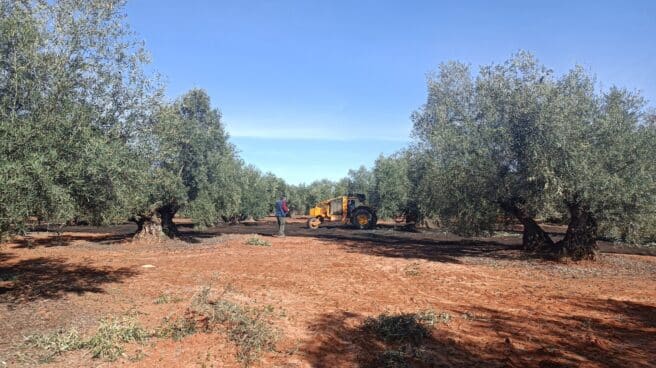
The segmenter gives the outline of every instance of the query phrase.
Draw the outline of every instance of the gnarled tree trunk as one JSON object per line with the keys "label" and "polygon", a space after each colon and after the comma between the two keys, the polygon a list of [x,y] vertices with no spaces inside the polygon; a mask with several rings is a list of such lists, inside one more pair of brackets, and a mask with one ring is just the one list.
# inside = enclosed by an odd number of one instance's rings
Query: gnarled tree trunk
{"label": "gnarled tree trunk", "polygon": [[157,241],[161,239],[165,236],[172,238],[178,237],[180,234],[173,220],[177,211],[177,207],[172,205],[168,205],[159,208],[152,213],[140,215],[133,219],[137,224],[138,227],[133,239],[140,240]]}
{"label": "gnarled tree trunk", "polygon": [[541,252],[552,253],[558,251],[553,241],[550,237],[535,221],[532,217],[527,214],[525,210],[518,205],[515,201],[507,201],[501,203],[501,207],[506,211],[516,217],[523,224],[523,246],[525,250],[536,252]]}
{"label": "gnarled tree trunk", "polygon": [[570,215],[570,221],[564,238],[557,245],[566,256],[570,257],[574,260],[590,259],[591,260],[595,259],[598,247],[596,242],[597,234],[597,223],[589,209],[579,203],[568,203],[568,208]]}
{"label": "gnarled tree trunk", "polygon": [[164,235],[162,228],[161,220],[159,218],[156,214],[152,214],[148,215],[141,215],[135,220],[138,227],[133,239],[138,240],[157,241],[161,239]]}

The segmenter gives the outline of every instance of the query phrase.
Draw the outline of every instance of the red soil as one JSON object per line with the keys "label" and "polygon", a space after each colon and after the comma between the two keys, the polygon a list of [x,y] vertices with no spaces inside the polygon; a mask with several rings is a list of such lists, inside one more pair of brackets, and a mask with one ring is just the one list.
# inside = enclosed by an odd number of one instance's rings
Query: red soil
{"label": "red soil", "polygon": [[[406,233],[388,230],[364,231],[330,228],[313,231],[301,229],[303,220],[291,221],[287,238],[268,237],[274,232],[273,225],[219,227],[206,232],[188,232],[189,238],[152,244],[130,242],[126,234],[130,228],[112,228],[112,233],[66,232],[59,238],[50,233],[38,233],[0,247],[0,366],[31,366],[30,351],[22,345],[24,336],[74,327],[86,334],[93,332],[100,318],[132,313],[145,328],[156,328],[166,316],[181,314],[199,289],[207,284],[224,297],[244,304],[272,309],[272,322],[281,334],[276,350],[265,354],[255,367],[351,367],[371,365],[386,347],[361,327],[365,318],[383,313],[413,313],[429,309],[450,316],[450,322],[438,324],[425,345],[426,367],[654,367],[656,354],[656,257],[603,253],[597,262],[553,263],[527,258],[518,248],[519,238],[464,239],[441,233]],[[128,346],[128,356],[112,364],[92,359],[86,351],[67,352],[46,366],[67,367],[109,366],[160,367],[239,367],[233,344],[219,331],[192,335],[177,341],[153,338],[146,344]],[[260,232],[272,247],[246,246],[250,234]],[[180,300],[158,305],[154,301],[165,293]]]}

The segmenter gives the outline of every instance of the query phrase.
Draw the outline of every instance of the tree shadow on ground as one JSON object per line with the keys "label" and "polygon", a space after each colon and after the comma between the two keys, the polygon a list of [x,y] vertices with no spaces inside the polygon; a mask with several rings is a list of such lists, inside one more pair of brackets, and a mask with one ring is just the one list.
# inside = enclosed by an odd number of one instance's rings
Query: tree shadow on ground
{"label": "tree shadow on ground", "polygon": [[26,249],[41,247],[58,247],[69,246],[78,241],[83,241],[106,245],[121,243],[131,240],[137,228],[136,224],[130,223],[102,226],[76,225],[60,227],[55,230],[47,228],[43,229],[38,227],[32,229],[38,233],[29,233],[24,236],[17,237],[10,241],[13,248]]}
{"label": "tree shadow on ground", "polygon": [[13,258],[15,258],[15,256],[10,254],[2,253],[0,253],[0,262],[3,262]]}
{"label": "tree shadow on ground", "polygon": [[385,234],[363,233],[353,234],[316,234],[317,239],[337,240],[350,251],[360,253],[377,256],[397,258],[424,259],[432,261],[452,263],[462,263],[460,257],[482,257],[496,259],[514,260],[534,258],[537,257],[525,252],[521,252],[522,248],[521,244],[504,243],[493,240],[482,240],[453,237],[439,239],[408,237]]}
{"label": "tree shadow on ground", "polygon": [[102,284],[119,283],[130,277],[137,275],[138,271],[128,267],[115,268],[105,267],[98,267],[85,264],[71,263],[62,258],[54,258],[40,257],[20,261],[13,263],[5,263],[0,265],[0,279],[4,280],[0,286],[0,304],[6,304],[13,305],[43,299],[58,299],[63,297],[68,293],[82,294],[87,293],[103,293]]}
{"label": "tree shadow on ground", "polygon": [[[389,230],[360,230],[339,226],[325,225],[316,230],[308,229],[303,224],[288,224],[286,232],[287,236],[333,241],[345,247],[346,251],[384,257],[415,259],[424,259],[432,261],[450,263],[461,263],[460,257],[481,257],[512,260],[540,258],[522,251],[521,239],[486,240],[466,238],[434,232],[401,232]],[[219,236],[223,234],[255,234],[265,237],[273,236],[277,232],[275,224],[252,226],[222,226],[207,229],[201,232],[184,229],[183,235],[190,238],[210,238]]]}
{"label": "tree shadow on ground", "polygon": [[[538,256],[522,251],[521,238],[517,236],[502,238],[465,238],[435,230],[425,230],[418,232],[397,231],[390,228],[374,230],[358,230],[336,225],[325,225],[316,230],[307,229],[304,224],[291,223],[287,225],[287,236],[304,237],[318,239],[333,240],[342,244],[354,252],[387,257],[424,259],[441,262],[460,263],[462,257],[474,257],[509,260],[542,259]],[[44,237],[26,236],[13,241],[13,247],[18,248],[53,247],[68,246],[77,241],[81,241],[108,246],[131,241],[137,228],[133,222],[124,224],[100,227],[90,226],[67,226],[59,230],[66,233],[50,232],[50,236]],[[249,226],[240,224],[234,225],[225,224],[203,229],[199,229],[188,223],[179,224],[180,237],[170,240],[190,244],[201,244],[225,234],[257,234],[264,237],[269,237],[277,233],[276,224],[271,222],[259,222]],[[600,251],[607,252],[633,254],[656,255],[656,249],[623,246],[599,241]]]}
{"label": "tree shadow on ground", "polygon": [[62,234],[52,233],[51,236],[36,238],[28,236],[12,241],[15,245],[14,248],[25,248],[30,249],[38,247],[57,247],[68,246],[77,241],[84,241],[107,245],[121,243],[128,241],[132,239],[133,234],[100,234],[94,235],[70,233]]}
{"label": "tree shadow on ground", "polygon": [[178,225],[178,230],[180,234],[177,239],[189,244],[198,244],[203,243],[204,240],[211,239],[222,235],[222,232],[216,228],[206,228],[202,230],[197,230],[194,226],[186,225]]}
{"label": "tree shadow on ground", "polygon": [[[40,247],[58,247],[69,246],[78,241],[104,245],[110,245],[119,244],[132,241],[137,230],[136,224],[129,223],[119,225],[103,226],[70,226],[62,227],[59,232],[52,230],[40,231],[48,235],[33,236],[29,235],[19,237],[13,240],[14,248],[30,249]],[[193,244],[202,243],[202,240],[215,237],[222,234],[216,232],[195,230],[193,224],[179,225],[180,235],[176,238],[170,240],[178,240],[186,243]]]}
{"label": "tree shadow on ground", "polygon": [[508,349],[496,348],[496,354],[507,354],[513,366],[562,367],[576,367],[587,364],[602,367],[653,367],[653,358],[656,354],[656,330],[655,325],[656,307],[627,301],[584,299],[563,299],[557,304],[575,309],[575,314],[552,313],[539,315],[520,316],[486,307],[463,308],[463,313],[468,315],[474,331],[492,331],[500,338],[508,342]]}
{"label": "tree shadow on ground", "polygon": [[[460,257],[477,257],[504,260],[524,260],[528,259],[545,260],[542,256],[523,251],[521,233],[512,228],[515,236],[494,238],[465,238],[438,230],[400,231],[396,225],[383,225],[377,230],[360,230],[342,225],[323,224],[319,229],[308,229],[303,223],[287,223],[287,236],[331,240],[337,241],[346,246],[352,251],[381,256],[400,258],[414,258],[445,262],[460,263]],[[226,224],[199,230],[187,225],[179,225],[182,235],[181,240],[193,244],[225,234],[256,234],[263,237],[271,237],[277,233],[277,225],[272,222],[259,222],[251,225],[235,224]],[[624,247],[604,242],[599,242],[600,251],[627,254],[656,255],[656,251],[646,248]],[[552,232],[555,241],[564,235],[559,232]]]}
{"label": "tree shadow on ground", "polygon": [[[519,315],[484,307],[461,307],[463,315],[455,314],[449,326],[439,325],[420,348],[414,350],[414,355],[405,349],[406,359],[391,367],[509,367],[564,368],[584,366],[607,367],[631,367],[642,368],[653,367],[653,358],[656,354],[656,307],[633,302],[610,300],[577,299],[561,301],[576,309],[576,314],[562,315],[553,312],[537,315],[533,311],[529,316]],[[390,351],[390,346],[373,336],[365,327],[363,316],[346,312],[339,312],[321,316],[309,329],[314,334],[301,349],[309,363],[314,367],[384,367],[380,358]],[[590,314],[604,317],[590,317]]]}

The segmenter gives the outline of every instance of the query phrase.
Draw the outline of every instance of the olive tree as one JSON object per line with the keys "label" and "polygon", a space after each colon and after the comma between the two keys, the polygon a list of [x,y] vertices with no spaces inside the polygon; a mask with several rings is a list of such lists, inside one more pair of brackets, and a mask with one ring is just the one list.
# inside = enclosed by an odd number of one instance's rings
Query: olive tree
{"label": "olive tree", "polygon": [[240,171],[240,162],[236,159],[235,149],[229,142],[218,110],[211,107],[210,98],[204,90],[195,89],[190,91],[173,103],[162,105],[159,111],[154,114],[150,128],[145,132],[143,143],[149,147],[148,159],[150,166],[142,187],[140,210],[136,212],[135,221],[139,224],[138,236],[143,237],[159,236],[163,233],[171,237],[179,234],[173,219],[181,211],[188,215],[199,225],[206,226],[214,224],[221,216],[236,213],[240,203],[239,183],[236,179]]}
{"label": "olive tree", "polygon": [[0,0],[0,180],[3,184],[0,190],[0,233],[9,233],[21,230],[26,219],[33,216],[41,220],[60,223],[81,218],[96,224],[119,221],[132,211],[134,193],[131,189],[138,180],[135,133],[158,102],[160,91],[155,79],[142,71],[147,58],[141,43],[135,39],[125,22],[123,1],[28,0],[22,1]]}
{"label": "olive tree", "polygon": [[[594,80],[579,66],[559,78],[529,54],[521,52],[503,64],[482,67],[474,79],[468,65],[454,62],[442,65],[438,73],[428,77],[428,102],[412,116],[417,145],[428,158],[424,164],[428,172],[422,177],[423,208],[441,217],[447,224],[460,233],[471,234],[492,230],[501,215],[511,215],[524,225],[523,243],[527,249],[580,259],[594,257],[599,221],[626,222],[654,209],[656,194],[654,162],[654,138],[644,121],[644,103],[638,94],[615,88],[600,93],[596,90]],[[537,215],[555,207],[564,212],[568,220],[568,228],[563,241],[554,242],[536,221]]]}
{"label": "olive tree", "polygon": [[[593,253],[599,225],[615,225],[630,229],[656,210],[656,162],[652,159],[656,153],[656,140],[652,129],[644,125],[644,100],[639,94],[614,87],[598,95],[594,91],[593,84],[580,69],[576,69],[559,81],[555,99],[556,107],[552,110],[554,126],[549,136],[549,151],[559,158],[549,161],[549,169],[553,171],[552,191],[561,202],[569,217],[569,225],[563,240],[557,244],[560,251],[575,258],[590,258]],[[578,122],[578,129],[573,130],[570,121]],[[589,110],[581,111],[583,106],[589,106]]]}

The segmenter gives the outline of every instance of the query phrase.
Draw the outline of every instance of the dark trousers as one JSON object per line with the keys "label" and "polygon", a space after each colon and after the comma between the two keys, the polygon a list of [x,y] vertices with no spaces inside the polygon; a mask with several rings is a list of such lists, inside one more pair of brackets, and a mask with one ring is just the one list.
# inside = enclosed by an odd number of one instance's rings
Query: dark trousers
{"label": "dark trousers", "polygon": [[277,220],[278,228],[278,235],[285,235],[285,228],[286,218],[282,216],[276,216]]}

